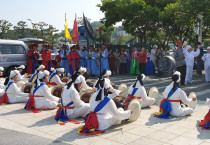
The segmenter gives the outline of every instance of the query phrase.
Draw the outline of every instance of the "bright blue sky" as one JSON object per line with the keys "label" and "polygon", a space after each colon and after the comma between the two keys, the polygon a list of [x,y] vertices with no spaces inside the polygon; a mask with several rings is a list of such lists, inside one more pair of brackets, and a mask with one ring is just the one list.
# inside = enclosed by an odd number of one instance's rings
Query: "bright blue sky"
{"label": "bright blue sky", "polygon": [[91,23],[93,21],[99,21],[102,17],[103,19],[104,15],[96,5],[101,3],[101,1],[99,0],[0,0],[0,19],[4,19],[9,21],[10,22],[15,26],[17,22],[21,20],[26,21],[29,27],[31,28],[31,23],[26,19],[30,19],[35,23],[43,21],[54,26],[55,27],[60,30],[64,29],[65,14],[66,12],[69,27],[72,28],[73,26],[73,22],[75,18],[75,12],[77,15],[77,17],[81,17],[84,11],[85,16],[91,19]]}

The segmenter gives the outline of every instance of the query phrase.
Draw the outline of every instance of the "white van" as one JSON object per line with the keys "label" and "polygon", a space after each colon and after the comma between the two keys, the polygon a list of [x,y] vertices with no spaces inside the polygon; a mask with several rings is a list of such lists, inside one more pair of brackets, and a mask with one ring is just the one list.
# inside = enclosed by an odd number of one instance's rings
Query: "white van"
{"label": "white van", "polygon": [[15,40],[6,40],[0,39],[0,66],[4,67],[4,74],[8,76],[10,72],[10,70],[15,68],[16,66],[23,65],[27,66],[27,53],[29,49],[25,43],[21,41]]}

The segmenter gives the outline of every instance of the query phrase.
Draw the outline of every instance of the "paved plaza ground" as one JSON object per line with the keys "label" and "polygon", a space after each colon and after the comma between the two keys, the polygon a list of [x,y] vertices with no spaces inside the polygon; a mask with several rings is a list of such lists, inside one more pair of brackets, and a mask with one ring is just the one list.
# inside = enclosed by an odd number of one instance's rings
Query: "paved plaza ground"
{"label": "paved plaza ground", "polygon": [[[77,134],[77,130],[85,124],[82,118],[76,119],[82,123],[75,125],[77,124],[68,123],[62,127],[53,120],[57,109],[46,111],[42,111],[41,113],[33,114],[32,112],[24,110],[23,108],[25,104],[11,104],[3,106],[0,106],[0,144],[5,145],[9,144],[16,145],[24,145],[28,144],[32,145],[39,144],[76,144],[80,145],[93,144],[102,145],[107,144],[116,145],[114,144],[148,145],[152,144],[156,145],[163,144],[167,145],[171,144],[186,145],[190,144],[197,145],[210,145],[210,131],[202,130],[198,125],[199,122],[209,110],[205,104],[206,97],[210,97],[210,84],[204,82],[204,76],[200,77],[202,78],[194,77],[193,83],[184,87],[184,90],[188,93],[192,91],[196,92],[198,96],[198,104],[195,111],[191,116],[179,118],[167,119],[158,119],[153,117],[153,114],[159,110],[157,103],[149,108],[143,109],[138,120],[134,122],[127,122],[123,124],[111,127],[103,134],[99,136],[82,136]],[[160,94],[162,93],[166,85],[169,85],[171,81],[170,78],[161,78],[153,76],[151,77],[146,77],[145,84],[146,89],[156,86],[159,90]],[[117,84],[124,83],[128,85],[132,84],[135,80],[135,76],[125,75],[114,76],[110,79]]]}

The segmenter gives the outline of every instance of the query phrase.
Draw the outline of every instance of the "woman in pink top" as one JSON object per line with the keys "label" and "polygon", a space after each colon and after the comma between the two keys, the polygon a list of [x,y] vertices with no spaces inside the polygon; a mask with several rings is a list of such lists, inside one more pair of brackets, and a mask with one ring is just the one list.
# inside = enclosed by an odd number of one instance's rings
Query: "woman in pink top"
{"label": "woman in pink top", "polygon": [[140,74],[139,69],[139,61],[138,63],[139,52],[138,52],[136,47],[135,46],[134,51],[132,54],[132,58],[131,56],[132,60],[131,61],[130,74],[134,75],[139,74]]}

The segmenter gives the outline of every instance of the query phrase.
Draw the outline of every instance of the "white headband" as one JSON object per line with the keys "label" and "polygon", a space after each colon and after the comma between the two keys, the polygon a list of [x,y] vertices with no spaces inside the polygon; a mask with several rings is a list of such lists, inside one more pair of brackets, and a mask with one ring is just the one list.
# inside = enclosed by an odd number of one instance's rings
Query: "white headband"
{"label": "white headband", "polygon": [[18,70],[12,70],[10,73],[9,79],[10,77],[10,79],[15,76],[19,73]]}
{"label": "white headband", "polygon": [[208,45],[207,50],[210,49],[210,45],[209,47]]}
{"label": "white headband", "polygon": [[180,78],[181,74],[179,71],[175,71],[174,75],[178,75],[179,76],[179,80],[178,78],[177,83],[180,82]]}
{"label": "white headband", "polygon": [[25,67],[26,66],[22,65],[18,67],[16,68],[18,69],[25,69]]}
{"label": "white headband", "polygon": [[42,72],[39,72],[38,77],[38,79],[41,79],[45,77],[45,76],[50,74],[49,71],[46,70]]}
{"label": "white headband", "polygon": [[186,48],[186,50],[190,50],[188,49],[193,48],[189,45],[187,45]]}
{"label": "white headband", "polygon": [[44,65],[40,65],[37,69],[38,70],[44,69],[46,67]]}
{"label": "white headband", "polygon": [[62,73],[64,73],[65,69],[63,68],[57,68],[56,70]]}
{"label": "white headband", "polygon": [[111,71],[109,70],[108,69],[104,75],[105,76],[111,76]]}

